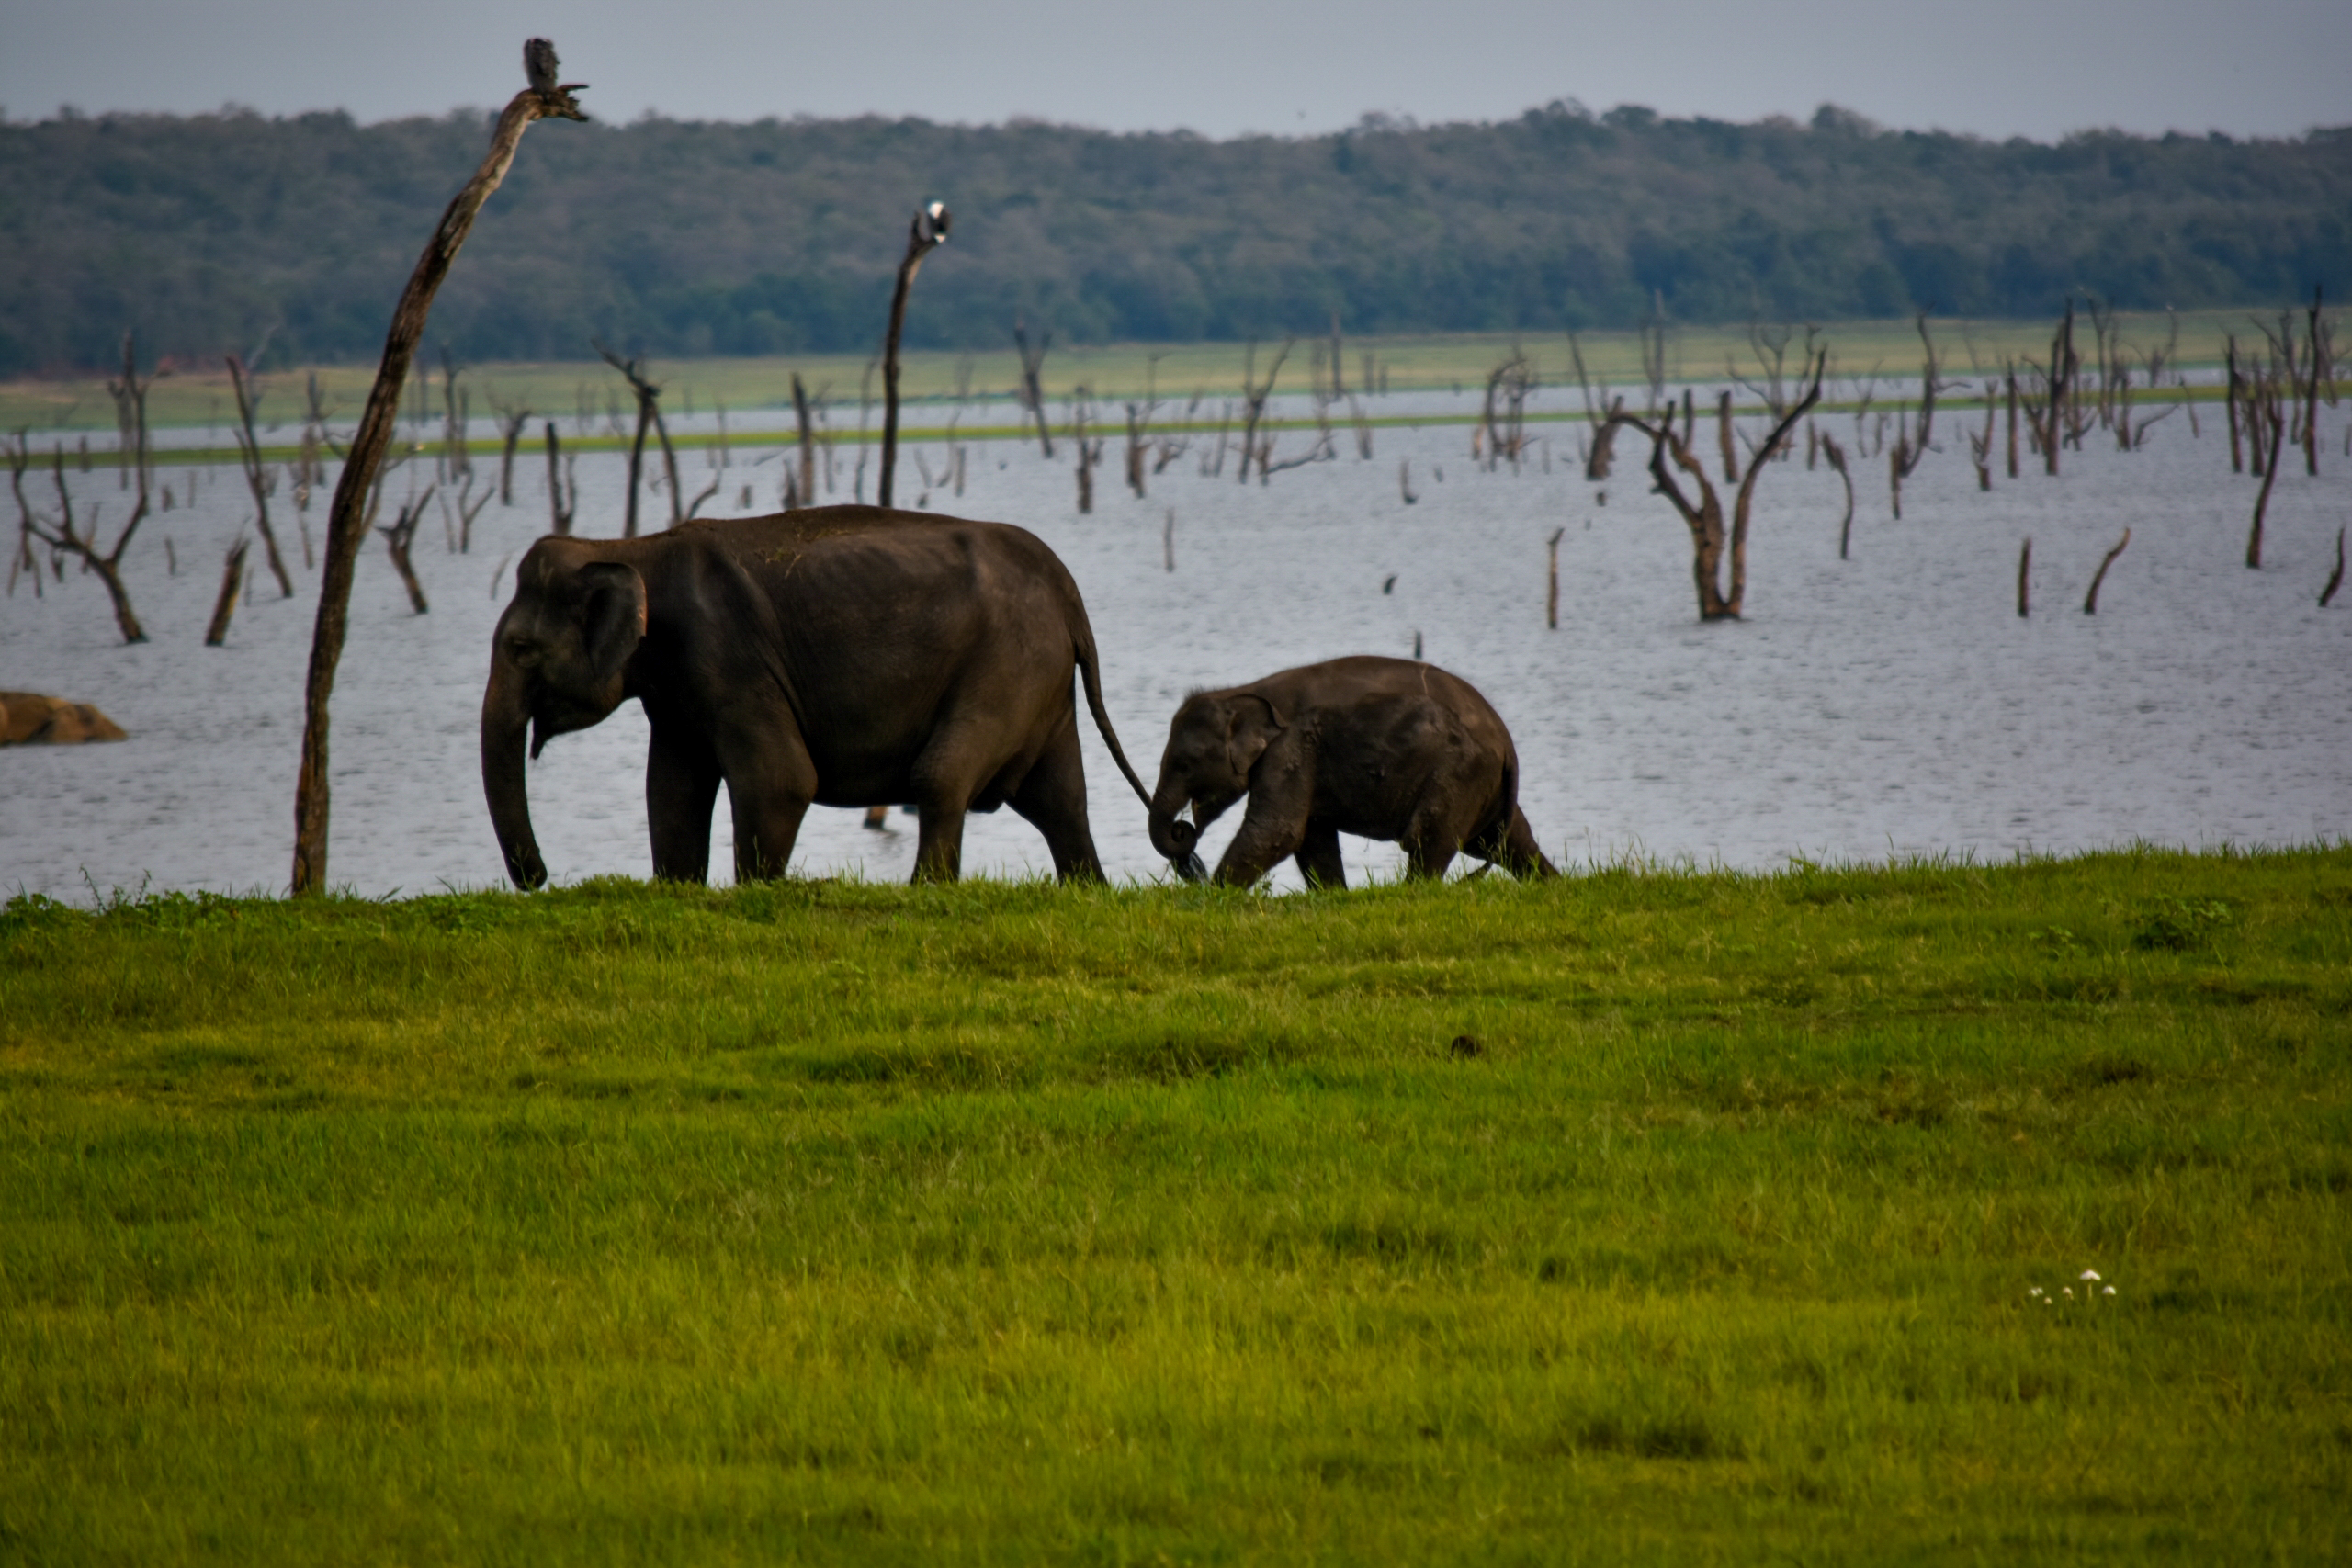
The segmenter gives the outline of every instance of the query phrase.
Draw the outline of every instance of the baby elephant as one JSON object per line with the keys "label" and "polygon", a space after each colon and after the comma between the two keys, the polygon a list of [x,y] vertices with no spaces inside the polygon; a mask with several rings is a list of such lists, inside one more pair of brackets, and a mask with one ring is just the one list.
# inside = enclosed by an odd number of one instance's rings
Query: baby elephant
{"label": "baby elephant", "polygon": [[1477,691],[1455,675],[1419,661],[1362,655],[1290,670],[1246,685],[1189,695],[1173,718],[1149,814],[1152,845],[1192,881],[1204,874],[1193,849],[1200,831],[1246,793],[1250,799],[1243,824],[1216,867],[1217,883],[1251,886],[1284,856],[1293,856],[1311,886],[1344,887],[1339,833],[1396,841],[1406,850],[1411,876],[1441,877],[1462,849],[1523,876],[1555,876],[1517,804],[1518,758],[1507,727]]}

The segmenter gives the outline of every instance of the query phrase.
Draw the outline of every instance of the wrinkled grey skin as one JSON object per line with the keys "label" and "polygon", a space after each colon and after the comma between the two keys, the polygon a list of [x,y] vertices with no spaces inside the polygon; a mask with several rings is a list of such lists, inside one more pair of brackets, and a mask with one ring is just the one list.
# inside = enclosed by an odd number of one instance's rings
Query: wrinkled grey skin
{"label": "wrinkled grey skin", "polygon": [[1016,526],[846,505],[755,518],[701,521],[634,541],[545,536],[526,554],[496,631],[481,715],[481,750],[485,794],[510,877],[524,889],[542,886],[547,873],[530,825],[525,763],[550,737],[594,726],[629,697],[640,700],[651,729],[646,786],[654,876],[705,881],[715,797],[724,782],[732,809],[739,880],[782,875],[807,807],[913,803],[921,816],[915,881],[956,878],[965,813],[1009,806],[1043,832],[1061,878],[1101,878],[1088,816],[1071,676],[1078,671],[1094,722],[1140,799],[1146,794],[1111,728],[1101,699],[1098,655],[1081,599],[1065,567],[1043,542]]}
{"label": "wrinkled grey skin", "polygon": [[1340,833],[1397,842],[1406,850],[1409,875],[1438,878],[1463,850],[1521,876],[1556,876],[1517,805],[1518,760],[1508,728],[1478,693],[1457,676],[1420,661],[1362,656],[1288,670],[1246,685],[1193,694],[1175,714],[1150,808],[1149,829],[1155,850],[1179,865],[1193,856],[1199,831],[1247,794],[1248,810],[1215,875],[1221,886],[1252,886],[1284,857],[1293,857],[1311,886],[1344,887]]}

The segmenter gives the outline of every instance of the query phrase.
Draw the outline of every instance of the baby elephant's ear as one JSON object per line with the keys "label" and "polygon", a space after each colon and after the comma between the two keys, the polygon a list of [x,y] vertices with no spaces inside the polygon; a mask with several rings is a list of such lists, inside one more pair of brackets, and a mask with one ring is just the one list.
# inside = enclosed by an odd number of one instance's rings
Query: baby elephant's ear
{"label": "baby elephant's ear", "polygon": [[1247,775],[1272,742],[1285,728],[1281,716],[1271,701],[1255,694],[1238,694],[1228,705],[1227,736],[1228,764],[1235,775]]}
{"label": "baby elephant's ear", "polygon": [[581,581],[585,590],[583,637],[594,682],[601,685],[616,676],[647,632],[647,600],[644,581],[635,569],[619,562],[593,562],[581,569]]}

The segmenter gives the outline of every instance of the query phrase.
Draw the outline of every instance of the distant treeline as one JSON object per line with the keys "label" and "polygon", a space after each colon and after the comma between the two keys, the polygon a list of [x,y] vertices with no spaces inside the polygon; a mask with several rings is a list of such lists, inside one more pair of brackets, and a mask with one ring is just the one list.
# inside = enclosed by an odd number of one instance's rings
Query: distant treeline
{"label": "distant treeline", "polygon": [[[910,346],[1001,346],[1016,315],[1066,341],[1238,339],[1342,327],[1354,333],[1632,327],[1659,300],[1677,321],[2045,314],[2074,290],[2130,310],[2272,304],[2352,292],[2352,128],[2283,141],[2088,132],[2052,145],[1881,130],[1831,107],[1807,123],[1666,119],[1631,105],[1598,116],[1558,102],[1502,124],[1420,127],[1374,116],[1335,136],[1213,141],[1188,133],[1120,134],[1036,123],[961,127],[880,119],[547,125],[531,135],[437,303],[430,336],[469,359],[583,358],[591,337],[659,355],[858,351],[877,342],[909,214],[932,197],[955,209],[954,243],[925,267],[907,336]],[[392,301],[441,209],[481,154],[486,119],[478,112],[360,126],[341,113],[274,119],[236,112],[200,117],[112,116],[0,125],[0,374],[107,364],[130,324],[160,354],[207,356],[269,338],[272,362],[366,360],[378,353]]]}

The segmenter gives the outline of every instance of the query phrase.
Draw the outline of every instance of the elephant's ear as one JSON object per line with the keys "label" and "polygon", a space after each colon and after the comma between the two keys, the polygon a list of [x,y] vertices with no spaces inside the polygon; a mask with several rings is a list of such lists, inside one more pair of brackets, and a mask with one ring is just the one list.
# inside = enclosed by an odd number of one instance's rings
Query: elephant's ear
{"label": "elephant's ear", "polygon": [[1247,776],[1270,745],[1287,728],[1278,709],[1271,700],[1252,692],[1237,694],[1227,705],[1227,746],[1228,764],[1235,776]]}
{"label": "elephant's ear", "polygon": [[601,686],[617,675],[646,633],[647,600],[644,581],[633,568],[619,562],[593,562],[582,567],[580,576],[585,592],[582,634],[594,682]]}

